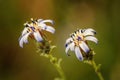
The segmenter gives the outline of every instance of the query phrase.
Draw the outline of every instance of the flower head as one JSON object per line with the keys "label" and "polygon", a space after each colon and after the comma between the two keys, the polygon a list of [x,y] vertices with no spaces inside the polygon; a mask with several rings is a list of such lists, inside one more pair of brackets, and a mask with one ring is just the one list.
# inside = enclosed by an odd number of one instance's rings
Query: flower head
{"label": "flower head", "polygon": [[19,43],[20,47],[23,47],[23,43],[28,43],[28,37],[34,38],[34,39],[38,41],[36,42],[40,42],[44,40],[43,37],[44,37],[43,30],[47,31],[51,33],[54,33],[55,31],[55,29],[53,27],[46,24],[47,22],[53,24],[53,21],[51,20],[45,20],[41,19],[33,20],[32,17],[30,22],[26,22],[24,25],[25,27],[23,31],[22,30],[22,34],[20,38],[19,39]]}
{"label": "flower head", "polygon": [[76,31],[69,36],[71,37],[66,40],[65,48],[66,47],[65,51],[67,55],[69,55],[68,52],[69,48],[71,51],[75,51],[76,56],[80,61],[84,60],[84,59],[89,57],[91,49],[90,48],[88,45],[87,41],[91,41],[96,43],[97,45],[98,41],[97,38],[94,37],[94,36],[96,33],[96,31],[90,28],[88,29],[80,29]]}

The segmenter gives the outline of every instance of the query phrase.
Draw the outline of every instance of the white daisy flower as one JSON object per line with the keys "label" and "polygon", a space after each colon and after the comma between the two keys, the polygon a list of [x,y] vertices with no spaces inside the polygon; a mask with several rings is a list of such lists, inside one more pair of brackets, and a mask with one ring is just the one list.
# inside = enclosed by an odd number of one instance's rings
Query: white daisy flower
{"label": "white daisy flower", "polygon": [[69,37],[66,41],[65,47],[66,47],[65,51],[67,55],[69,55],[68,52],[68,50],[74,51],[76,55],[76,56],[80,61],[85,60],[83,59],[89,56],[89,52],[91,51],[87,43],[87,41],[91,41],[96,43],[97,45],[98,41],[97,38],[94,37],[94,36],[96,33],[96,31],[90,28],[86,29],[80,29],[71,34],[70,39]]}
{"label": "white daisy flower", "polygon": [[20,47],[23,47],[23,43],[28,43],[28,37],[34,38],[34,39],[38,41],[36,42],[40,42],[43,41],[43,37],[44,35],[42,31],[44,30],[50,32],[50,33],[54,33],[55,31],[55,29],[51,26],[50,26],[45,23],[49,23],[53,24],[53,21],[51,20],[47,20],[39,19],[35,20],[31,19],[31,22],[26,22],[24,25],[25,27],[23,31],[22,30],[22,34],[20,38],[19,39],[19,43]]}

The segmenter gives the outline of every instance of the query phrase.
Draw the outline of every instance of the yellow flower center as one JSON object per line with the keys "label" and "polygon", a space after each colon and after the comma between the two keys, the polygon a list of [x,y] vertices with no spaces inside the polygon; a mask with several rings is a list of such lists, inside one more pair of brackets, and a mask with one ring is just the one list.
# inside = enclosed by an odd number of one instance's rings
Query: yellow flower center
{"label": "yellow flower center", "polygon": [[74,42],[76,46],[80,46],[78,45],[82,42],[81,41],[85,40],[84,39],[83,35],[77,32],[77,33],[72,34],[74,35],[73,38]]}

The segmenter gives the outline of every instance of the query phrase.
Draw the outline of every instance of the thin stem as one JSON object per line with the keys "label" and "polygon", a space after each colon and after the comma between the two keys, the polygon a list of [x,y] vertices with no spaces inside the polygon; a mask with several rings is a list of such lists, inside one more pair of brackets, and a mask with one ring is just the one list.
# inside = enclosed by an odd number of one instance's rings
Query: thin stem
{"label": "thin stem", "polygon": [[62,78],[58,78],[55,80],[66,80],[66,78],[64,74],[63,70],[60,65],[60,61],[61,63],[62,59],[56,59],[58,58],[51,56],[53,55],[47,54],[42,54],[42,56],[43,56],[50,59],[50,61],[54,66],[58,72],[61,77]]}
{"label": "thin stem", "polygon": [[64,77],[64,73],[60,65],[60,63],[62,59],[57,60],[57,58],[52,56],[53,55],[48,55],[51,57],[49,57],[51,61],[50,62],[54,65],[61,77],[61,80],[66,80],[65,75]]}
{"label": "thin stem", "polygon": [[104,80],[104,79],[100,71],[100,65],[97,66],[94,60],[90,60],[91,62],[91,64],[95,70],[95,71],[98,76],[100,80]]}

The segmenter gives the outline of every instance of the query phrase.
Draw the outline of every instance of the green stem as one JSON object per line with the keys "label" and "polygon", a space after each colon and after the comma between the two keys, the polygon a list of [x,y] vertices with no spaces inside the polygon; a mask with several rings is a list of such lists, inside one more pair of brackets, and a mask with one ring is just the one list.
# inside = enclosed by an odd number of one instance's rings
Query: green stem
{"label": "green stem", "polygon": [[94,60],[91,60],[91,64],[95,70],[96,74],[97,74],[100,80],[104,80],[104,79],[100,71],[100,65],[97,66]]}
{"label": "green stem", "polygon": [[58,72],[61,77],[62,78],[58,78],[55,80],[66,80],[66,78],[64,74],[63,70],[60,65],[60,61],[61,63],[62,59],[56,59],[58,58],[51,56],[53,55],[47,54],[42,54],[42,56],[43,56],[50,59],[50,61],[54,66]]}

